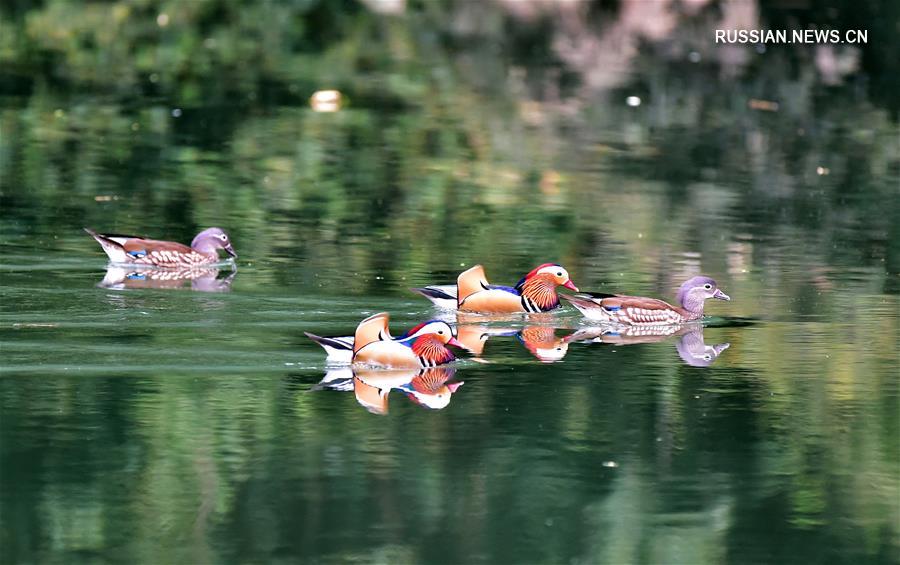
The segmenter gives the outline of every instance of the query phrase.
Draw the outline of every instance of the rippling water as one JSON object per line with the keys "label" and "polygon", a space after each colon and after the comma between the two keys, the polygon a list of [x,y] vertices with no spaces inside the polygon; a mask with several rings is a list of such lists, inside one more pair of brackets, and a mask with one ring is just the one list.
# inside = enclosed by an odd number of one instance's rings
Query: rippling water
{"label": "rippling water", "polygon": [[[580,120],[565,121],[562,109],[519,107],[512,94],[491,103],[461,81],[450,93],[407,107],[371,96],[334,114],[318,114],[301,104],[266,100],[238,116],[213,103],[177,106],[157,97],[129,98],[130,104],[37,89],[29,96],[4,96],[0,105],[0,519],[3,562],[226,562],[677,563],[896,562],[900,556],[900,378],[900,223],[896,123],[862,101],[841,99],[772,116],[709,94],[700,81],[645,96],[641,108],[626,108],[617,95],[581,108]],[[468,266],[483,263],[491,282],[511,285],[535,265],[559,261],[581,289],[673,298],[681,281],[700,272],[714,277],[733,301],[708,303],[706,323],[667,337],[597,332],[570,307],[549,316],[456,319],[407,289],[451,281]],[[445,372],[388,373],[335,368],[304,334],[350,335],[362,317],[389,310],[396,333],[433,317],[449,320],[472,350]],[[210,224],[228,229],[239,256],[235,268],[172,284],[138,272],[106,272],[106,257],[82,227],[185,241]]]}

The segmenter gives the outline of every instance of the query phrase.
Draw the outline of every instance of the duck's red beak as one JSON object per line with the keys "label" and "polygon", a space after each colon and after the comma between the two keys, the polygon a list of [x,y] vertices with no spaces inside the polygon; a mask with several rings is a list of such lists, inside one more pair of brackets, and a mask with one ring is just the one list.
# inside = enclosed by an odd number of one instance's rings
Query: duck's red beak
{"label": "duck's red beak", "polygon": [[447,345],[450,345],[458,347],[466,349],[465,348],[465,346],[455,338],[452,337],[447,341]]}
{"label": "duck's red beak", "polygon": [[579,290],[574,284],[571,280],[567,280],[562,286],[571,290],[575,292],[579,292]]}

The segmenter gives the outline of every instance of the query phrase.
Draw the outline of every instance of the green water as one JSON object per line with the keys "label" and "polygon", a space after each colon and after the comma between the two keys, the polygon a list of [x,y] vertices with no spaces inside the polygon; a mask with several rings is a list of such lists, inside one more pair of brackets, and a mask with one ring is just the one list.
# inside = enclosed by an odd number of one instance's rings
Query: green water
{"label": "green water", "polygon": [[[164,27],[156,15],[167,6],[48,4],[0,9],[3,71],[0,126],[0,557],[3,563],[348,563],[897,563],[900,559],[900,141],[888,74],[866,67],[869,91],[852,77],[837,87],[791,70],[803,56],[772,50],[762,67],[743,68],[736,83],[713,64],[675,62],[651,50],[633,59],[627,79],[598,87],[551,55],[550,28],[520,24],[494,5],[471,41],[465,4],[448,3],[399,18],[376,16],[356,4],[316,3],[262,7],[174,10]],[[490,335],[478,360],[465,353],[446,376],[461,384],[440,410],[402,389],[405,376],[358,375],[384,392],[377,407],[320,383],[324,378],[353,379],[326,364],[322,349],[302,334],[350,335],[362,317],[389,310],[396,333],[436,316],[458,323],[407,288],[452,281],[461,270],[482,262],[492,283],[511,284],[536,265],[549,261],[563,264],[581,289],[672,298],[683,279],[701,272],[715,278],[733,301],[711,301],[699,359],[680,335],[633,344],[569,341],[564,337],[590,327],[569,307],[551,316],[460,321],[460,331]],[[184,241],[213,224],[227,229],[239,255],[235,273],[173,289],[103,286],[107,258],[81,227]],[[306,101],[316,88],[339,88],[347,97],[341,112],[317,114]],[[753,98],[779,100],[777,113],[752,108]],[[259,30],[274,43],[253,48]],[[138,275],[120,284],[151,286]]]}

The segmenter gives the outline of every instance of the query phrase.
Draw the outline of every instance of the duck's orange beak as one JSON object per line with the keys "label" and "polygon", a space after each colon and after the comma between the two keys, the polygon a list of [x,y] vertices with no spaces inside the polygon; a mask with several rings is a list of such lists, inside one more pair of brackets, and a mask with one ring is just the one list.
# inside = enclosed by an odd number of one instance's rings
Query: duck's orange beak
{"label": "duck's orange beak", "polygon": [[451,337],[447,342],[447,345],[450,345],[458,347],[465,349],[465,346],[455,338]]}
{"label": "duck's orange beak", "polygon": [[570,279],[565,282],[562,286],[571,290],[575,292],[579,292],[579,290]]}

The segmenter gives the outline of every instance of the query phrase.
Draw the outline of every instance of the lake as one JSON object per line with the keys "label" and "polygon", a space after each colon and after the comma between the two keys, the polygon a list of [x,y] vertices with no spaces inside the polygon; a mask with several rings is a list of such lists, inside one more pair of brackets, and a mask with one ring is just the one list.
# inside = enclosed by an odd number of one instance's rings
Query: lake
{"label": "lake", "polygon": [[[705,54],[678,62],[654,52],[637,55],[622,79],[571,77],[552,56],[514,43],[502,57],[484,44],[448,41],[432,19],[384,20],[360,9],[340,18],[324,7],[303,17],[340,27],[337,40],[309,33],[295,50],[272,47],[246,77],[230,65],[259,55],[241,48],[239,25],[222,25],[187,46],[164,36],[151,64],[139,56],[144,36],[136,33],[134,58],[103,43],[103,11],[76,17],[55,5],[30,11],[28,29],[94,29],[98,42],[44,46],[66,54],[49,60],[72,71],[63,77],[19,53],[4,74],[0,111],[0,553],[3,562],[642,563],[898,563],[900,556],[900,132],[891,106],[850,79],[838,87],[790,74],[789,56],[767,55],[768,70],[749,69],[739,85],[724,80]],[[599,332],[570,306],[546,315],[460,318],[437,309],[408,288],[455,281],[456,274],[480,262],[492,283],[511,284],[543,262],[560,263],[581,289],[674,299],[681,281],[701,273],[714,277],[732,301],[709,301],[705,322],[670,336]],[[351,335],[360,319],[387,310],[396,334],[433,317],[448,320],[470,347],[449,369],[429,372],[353,371],[326,363],[324,351],[303,334]],[[172,283],[141,272],[106,272],[106,256],[82,227],[186,242],[208,225],[226,228],[238,254],[234,269]],[[309,106],[312,93],[330,87],[342,91],[338,112]],[[84,52],[103,53],[114,80],[90,73]],[[190,14],[144,17],[165,35]],[[281,8],[267,7],[254,26],[279,26]],[[751,79],[783,85],[768,90]]]}

